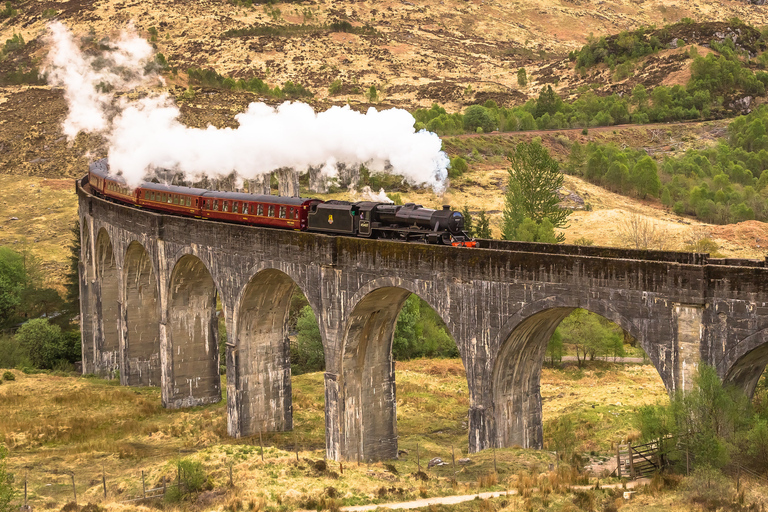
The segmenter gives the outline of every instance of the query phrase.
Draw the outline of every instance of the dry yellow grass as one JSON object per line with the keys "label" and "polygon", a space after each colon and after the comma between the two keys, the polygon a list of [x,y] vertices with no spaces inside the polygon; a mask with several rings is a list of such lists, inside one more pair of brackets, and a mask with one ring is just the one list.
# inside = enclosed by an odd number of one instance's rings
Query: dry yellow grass
{"label": "dry yellow grass", "polygon": [[[71,498],[71,472],[75,473],[79,501],[103,502],[102,468],[107,477],[109,509],[128,509],[118,502],[140,494],[142,470],[149,488],[176,479],[175,458],[188,456],[203,463],[217,489],[226,489],[231,465],[238,497],[245,505],[252,501],[275,506],[281,503],[297,508],[331,491],[346,504],[404,500],[424,495],[437,496],[507,485],[506,476],[522,471],[538,474],[554,461],[548,452],[513,448],[470,455],[471,465],[457,465],[457,483],[452,483],[451,446],[457,459],[468,456],[466,412],[469,405],[465,372],[460,360],[418,360],[397,364],[399,448],[404,451],[399,460],[373,464],[327,462],[326,470],[315,469],[314,462],[324,459],[323,378],[321,373],[293,377],[295,432],[264,434],[265,460],[261,461],[258,438],[231,440],[226,434],[225,404],[175,411],[161,409],[158,388],[123,388],[102,380],[44,375],[28,375],[14,371],[17,380],[0,385],[0,441],[11,449],[10,468],[16,475],[28,474],[32,504],[56,503],[58,507]],[[545,422],[564,414],[592,413],[591,403],[602,400],[622,400],[622,413],[665,394],[654,369],[633,366],[614,368],[609,365],[604,368],[577,373],[546,369],[542,376]],[[623,433],[609,429],[621,425],[607,422],[607,427],[584,435],[619,438]],[[417,471],[417,446],[422,470],[431,476],[426,483],[409,476]],[[440,456],[448,465],[426,470],[428,460]],[[494,457],[502,484],[493,483]],[[599,447],[599,439],[584,439]],[[633,386],[643,386],[641,394]]]}

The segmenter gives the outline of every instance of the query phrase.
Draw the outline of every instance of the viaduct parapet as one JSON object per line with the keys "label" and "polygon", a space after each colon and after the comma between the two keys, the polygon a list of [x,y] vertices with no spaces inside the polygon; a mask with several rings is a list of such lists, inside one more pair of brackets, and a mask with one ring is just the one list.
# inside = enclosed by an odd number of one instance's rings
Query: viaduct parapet
{"label": "viaduct parapet", "polygon": [[[326,456],[336,460],[379,460],[397,457],[396,391],[392,344],[397,315],[410,292],[419,295],[441,316],[457,344],[466,372],[469,396],[469,450],[474,452],[490,447],[543,446],[540,376],[546,345],[557,325],[575,308],[584,308],[615,322],[640,342],[669,392],[688,388],[700,361],[714,366],[721,377],[751,394],[768,360],[768,270],[762,261],[708,259],[707,255],[493,241],[481,241],[481,248],[472,249],[338,237],[227,224],[158,214],[105,201],[92,195],[77,182],[82,248],[80,275],[84,372],[107,377],[117,375],[124,386],[160,386],[164,407],[179,408],[221,401],[219,366],[226,364],[228,432],[234,437],[292,429],[291,379],[287,322],[291,295],[295,285],[305,294],[317,318],[325,351]],[[217,299],[221,301],[227,329],[226,361],[219,361]]]}

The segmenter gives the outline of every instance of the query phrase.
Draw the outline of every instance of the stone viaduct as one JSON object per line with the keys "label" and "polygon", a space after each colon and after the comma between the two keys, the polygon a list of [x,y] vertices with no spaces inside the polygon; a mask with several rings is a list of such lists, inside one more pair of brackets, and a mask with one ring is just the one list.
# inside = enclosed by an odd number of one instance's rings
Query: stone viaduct
{"label": "stone viaduct", "polygon": [[377,460],[397,457],[396,389],[391,347],[397,314],[410,292],[422,297],[441,316],[457,344],[466,370],[470,403],[468,414],[470,451],[509,446],[542,447],[540,372],[547,342],[559,322],[575,308],[585,308],[617,323],[641,343],[669,392],[689,387],[696,365],[703,361],[715,367],[721,377],[751,394],[768,360],[768,269],[763,261],[710,259],[708,255],[493,241],[481,241],[481,248],[473,249],[379,241],[241,226],[159,214],[123,206],[93,196],[78,182],[82,251],[80,274],[84,373],[119,377],[123,385],[161,387],[163,406],[177,408],[221,401],[219,369],[217,299],[221,302],[228,333],[226,349],[228,432],[235,437],[292,429],[291,377],[286,324],[292,290],[298,285],[316,314],[325,349],[326,456],[336,460]]}

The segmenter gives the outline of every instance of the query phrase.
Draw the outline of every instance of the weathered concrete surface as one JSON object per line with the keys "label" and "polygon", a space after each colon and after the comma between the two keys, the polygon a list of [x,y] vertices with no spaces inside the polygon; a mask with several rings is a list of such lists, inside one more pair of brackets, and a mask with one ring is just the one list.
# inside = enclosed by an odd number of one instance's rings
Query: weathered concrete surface
{"label": "weathered concrete surface", "polygon": [[[620,325],[641,343],[669,391],[687,388],[698,363],[712,364],[721,377],[750,393],[768,360],[768,271],[763,262],[709,260],[707,255],[492,241],[481,241],[481,248],[470,249],[347,238],[240,226],[157,214],[100,200],[78,187],[82,231],[81,298],[84,313],[83,352],[85,370],[108,376],[117,367],[125,370],[124,383],[134,383],[159,371],[164,406],[179,407],[220,400],[215,304],[220,299],[227,324],[228,426],[231,436],[291,428],[290,373],[285,325],[291,288],[296,284],[305,294],[317,317],[325,351],[326,446],[328,457],[338,460],[371,460],[397,457],[396,394],[391,349],[396,316],[409,293],[417,293],[443,318],[459,349],[467,374],[469,397],[469,449],[475,451],[494,446],[542,447],[540,369],[547,340],[559,322],[574,308],[588,309]],[[138,339],[148,347],[145,356],[133,355],[137,333],[133,318],[158,318],[157,342],[152,328],[140,329]],[[142,307],[157,308],[153,313],[135,310],[140,292]],[[132,375],[140,367],[142,378]]]}

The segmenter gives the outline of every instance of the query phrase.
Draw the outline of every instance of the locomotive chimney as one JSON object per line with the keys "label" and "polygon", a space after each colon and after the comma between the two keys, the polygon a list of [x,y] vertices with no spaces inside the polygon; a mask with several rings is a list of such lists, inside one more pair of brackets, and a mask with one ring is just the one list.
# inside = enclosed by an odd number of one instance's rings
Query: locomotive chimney
{"label": "locomotive chimney", "polygon": [[443,205],[442,207],[444,211],[450,210],[450,205]]}

